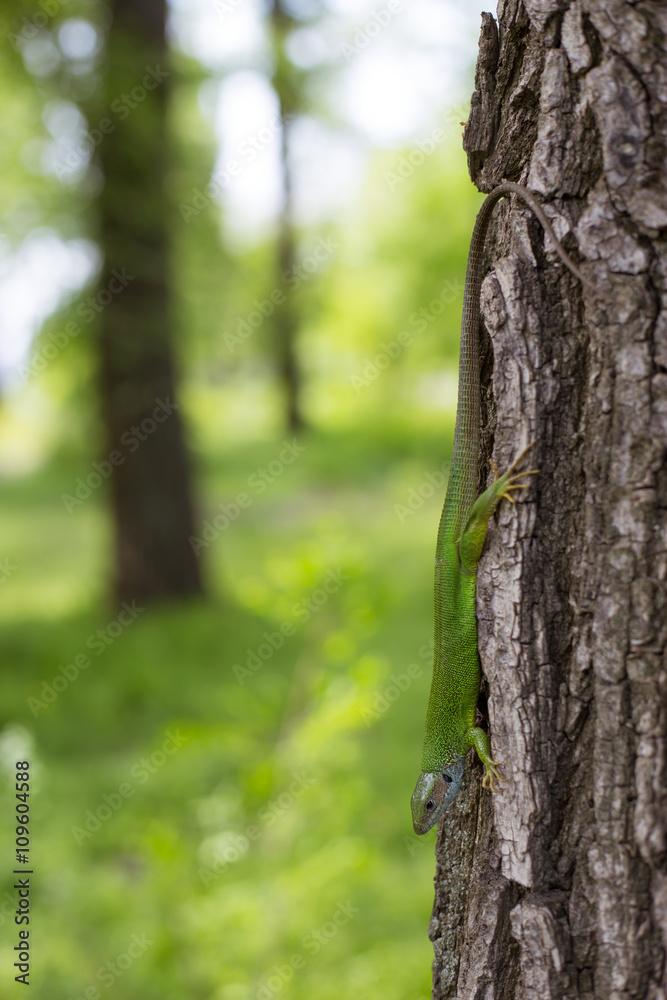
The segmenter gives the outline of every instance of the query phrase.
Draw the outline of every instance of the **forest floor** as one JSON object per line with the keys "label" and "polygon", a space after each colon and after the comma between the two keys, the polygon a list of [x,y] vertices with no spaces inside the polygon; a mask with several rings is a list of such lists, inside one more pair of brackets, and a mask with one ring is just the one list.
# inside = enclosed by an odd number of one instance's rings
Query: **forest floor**
{"label": "forest floor", "polygon": [[[11,815],[15,760],[31,760],[31,861],[34,867],[31,901],[32,995],[35,1000],[113,995],[122,1000],[243,1000],[250,998],[419,1000],[430,995],[431,947],[427,937],[434,869],[433,834],[417,839],[411,829],[409,800],[418,772],[431,665],[433,552],[451,440],[438,433],[368,429],[335,434],[308,433],[294,445],[292,436],[219,448],[199,457],[197,535],[207,589],[206,600],[155,609],[112,609],[107,601],[110,532],[103,485],[69,513],[62,499],[90,469],[65,458],[5,484],[0,506],[5,541],[0,640],[4,671],[0,743],[3,815]],[[0,831],[2,951],[8,969],[17,939],[13,883],[14,829],[4,822]]]}

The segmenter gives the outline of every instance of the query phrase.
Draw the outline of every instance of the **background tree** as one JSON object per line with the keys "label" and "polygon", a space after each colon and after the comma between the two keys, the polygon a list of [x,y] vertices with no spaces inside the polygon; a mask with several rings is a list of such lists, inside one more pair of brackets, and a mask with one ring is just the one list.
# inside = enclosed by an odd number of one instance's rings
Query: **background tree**
{"label": "background tree", "polygon": [[482,288],[483,314],[494,358],[484,382],[488,397],[483,477],[492,451],[499,466],[507,464],[522,444],[536,438],[535,462],[541,473],[526,501],[501,512],[478,574],[479,647],[488,685],[491,739],[510,782],[494,797],[482,792],[475,772],[438,832],[436,897],[430,932],[435,947],[434,998],[657,998],[665,993],[667,821],[666,507],[667,326],[665,322],[667,197],[664,153],[667,135],[661,79],[664,71],[665,23],[659,4],[578,0],[569,5],[512,1],[501,6],[498,28],[490,14],[484,15],[475,89],[465,140],[472,179],[486,193],[503,179],[525,183],[542,196],[566,246],[578,252],[600,296],[580,287],[557,261],[529,212],[506,203],[497,209],[487,252],[493,267]]}
{"label": "background tree", "polygon": [[107,300],[99,318],[100,382],[108,454],[120,450],[123,457],[110,478],[115,532],[115,593],[118,600],[150,601],[158,598],[187,596],[201,591],[199,565],[188,539],[194,533],[189,468],[176,392],[173,350],[169,231],[173,210],[167,187],[171,148],[167,120],[170,75],[165,38],[165,0],[112,0],[112,22],[108,32],[101,108],[115,126],[100,145],[99,158],[105,180],[99,195],[100,241],[105,263],[100,283]]}
{"label": "background tree", "polygon": [[303,105],[303,77],[290,62],[286,52],[286,38],[297,23],[280,0],[272,0],[270,11],[270,27],[273,47],[274,69],[271,81],[278,100],[281,125],[281,206],[278,225],[277,260],[278,281],[277,286],[282,293],[281,299],[276,304],[273,320],[279,373],[285,398],[286,422],[289,430],[296,431],[302,429],[303,421],[300,399],[300,373],[295,339],[298,327],[298,314],[290,288],[284,278],[293,271],[296,261],[295,233],[293,215],[293,179],[290,158],[290,131],[293,120]]}

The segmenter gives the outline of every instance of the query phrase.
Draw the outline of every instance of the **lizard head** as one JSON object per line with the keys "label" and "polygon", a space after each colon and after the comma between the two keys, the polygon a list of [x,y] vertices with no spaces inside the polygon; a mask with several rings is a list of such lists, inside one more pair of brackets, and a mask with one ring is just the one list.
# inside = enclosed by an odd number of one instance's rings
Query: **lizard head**
{"label": "lizard head", "polygon": [[414,831],[419,835],[424,834],[436,824],[459,791],[463,773],[463,760],[459,760],[445,767],[440,772],[422,772],[415,787],[411,801],[411,805]]}

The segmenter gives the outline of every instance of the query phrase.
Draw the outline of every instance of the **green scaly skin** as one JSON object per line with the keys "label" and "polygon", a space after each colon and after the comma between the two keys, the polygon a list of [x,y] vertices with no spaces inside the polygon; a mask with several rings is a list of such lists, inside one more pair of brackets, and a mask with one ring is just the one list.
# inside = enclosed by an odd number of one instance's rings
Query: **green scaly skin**
{"label": "green scaly skin", "polygon": [[484,542],[489,519],[503,497],[514,503],[513,491],[529,488],[521,479],[537,471],[515,472],[528,447],[507,471],[476,499],[480,438],[479,336],[483,248],[492,210],[499,199],[513,192],[528,205],[550,237],[561,260],[586,286],[590,284],[564,251],[538,201],[524,186],[505,182],[488,195],[479,212],[472,235],[466,273],[461,334],[457,409],[453,451],[448,485],[437,538],[435,570],[435,641],[433,675],[426,720],[421,773],[411,800],[415,833],[423,834],[437,822],[460,788],[464,758],[472,746],[485,766],[484,786],[501,776],[493,759],[487,734],[474,724],[481,676],[475,611],[477,566]]}

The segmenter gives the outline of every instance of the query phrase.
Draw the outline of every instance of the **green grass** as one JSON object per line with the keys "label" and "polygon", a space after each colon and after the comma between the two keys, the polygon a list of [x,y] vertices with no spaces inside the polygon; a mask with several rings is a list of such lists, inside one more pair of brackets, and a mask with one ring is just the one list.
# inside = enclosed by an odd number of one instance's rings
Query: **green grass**
{"label": "green grass", "polygon": [[[144,612],[97,656],[87,640],[116,617],[104,603],[109,538],[102,490],[70,515],[59,498],[87,468],[71,459],[6,484],[0,504],[7,558],[17,568],[1,586],[0,641],[5,668],[2,704],[3,814],[9,815],[13,761],[28,755],[34,768],[33,829],[32,998],[108,996],[131,1000],[244,1000],[248,998],[412,1000],[429,995],[431,950],[426,933],[432,901],[433,837],[417,840],[411,832],[409,799],[418,769],[430,671],[433,548],[442,490],[400,520],[396,511],[451,449],[441,428],[419,433],[387,429],[306,435],[305,450],[259,493],[249,479],[279,455],[281,439],[205,448],[198,463],[201,494],[199,525],[245,491],[253,501],[203,551],[208,600]],[[31,711],[60,671],[80,653],[91,661],[50,705]],[[294,632],[240,684],[236,670],[283,625]],[[3,822],[0,839],[5,900],[12,898],[13,828]],[[4,969],[9,969],[16,931],[7,904],[1,910]],[[417,663],[422,673],[399,693],[391,678]],[[126,954],[134,934],[136,957],[119,959],[118,974],[98,970]]]}

